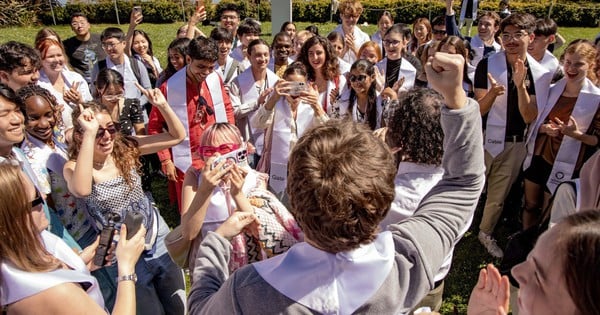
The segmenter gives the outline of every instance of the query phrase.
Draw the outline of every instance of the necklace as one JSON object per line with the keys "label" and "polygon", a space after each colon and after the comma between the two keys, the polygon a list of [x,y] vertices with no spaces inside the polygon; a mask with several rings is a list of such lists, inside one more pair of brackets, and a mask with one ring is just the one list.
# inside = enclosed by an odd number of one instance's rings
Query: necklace
{"label": "necklace", "polygon": [[93,167],[99,169],[101,169],[108,165],[112,164],[107,158],[105,161],[99,162],[93,161]]}

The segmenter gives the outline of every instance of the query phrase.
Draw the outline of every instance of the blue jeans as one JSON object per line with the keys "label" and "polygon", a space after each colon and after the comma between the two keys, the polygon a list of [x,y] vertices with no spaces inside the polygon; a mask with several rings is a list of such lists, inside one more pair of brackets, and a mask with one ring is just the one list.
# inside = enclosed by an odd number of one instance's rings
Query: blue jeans
{"label": "blue jeans", "polygon": [[164,243],[164,239],[169,229],[160,214],[158,219],[159,229],[155,247],[155,252],[151,255],[144,253],[136,265],[136,272],[138,279],[136,286],[137,314],[184,314],[186,305],[186,297],[184,273],[181,268],[174,263],[169,256]]}
{"label": "blue jeans", "polygon": [[[159,214],[158,219],[159,229],[154,254],[143,252],[135,267],[135,271],[138,278],[136,285],[136,313],[147,315],[161,315],[166,314],[181,315],[185,314],[186,300],[185,280],[182,269],[171,260],[164,244],[164,239],[169,229],[163,218]],[[91,272],[98,280],[104,299],[106,309],[112,312],[116,298],[118,270],[116,264]]]}

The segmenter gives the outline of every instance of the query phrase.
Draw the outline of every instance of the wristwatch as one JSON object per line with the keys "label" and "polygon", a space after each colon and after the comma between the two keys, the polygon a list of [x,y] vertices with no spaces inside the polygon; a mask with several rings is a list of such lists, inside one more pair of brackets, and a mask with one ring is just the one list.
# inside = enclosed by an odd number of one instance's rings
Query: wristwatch
{"label": "wristwatch", "polygon": [[135,284],[137,281],[137,276],[134,272],[133,274],[125,275],[121,276],[117,278],[117,282],[126,281],[133,281]]}

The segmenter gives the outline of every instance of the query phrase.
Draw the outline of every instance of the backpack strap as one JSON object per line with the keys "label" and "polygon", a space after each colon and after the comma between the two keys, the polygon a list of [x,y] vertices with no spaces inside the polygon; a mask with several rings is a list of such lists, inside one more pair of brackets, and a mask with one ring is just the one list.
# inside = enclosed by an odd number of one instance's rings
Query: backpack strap
{"label": "backpack strap", "polygon": [[99,70],[98,72],[102,71],[103,69],[107,68],[107,64],[106,59],[103,59],[98,61],[98,70]]}
{"label": "backpack strap", "polygon": [[139,84],[141,85],[141,74],[140,69],[138,64],[138,60],[133,57],[129,56],[129,59],[132,70]]}

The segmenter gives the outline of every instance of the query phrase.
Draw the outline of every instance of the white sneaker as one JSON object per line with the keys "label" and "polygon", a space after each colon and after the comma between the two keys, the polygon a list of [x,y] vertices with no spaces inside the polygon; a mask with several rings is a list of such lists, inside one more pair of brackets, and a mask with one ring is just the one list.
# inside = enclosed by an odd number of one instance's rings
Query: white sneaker
{"label": "white sneaker", "polygon": [[499,248],[496,243],[496,240],[489,235],[481,231],[480,231],[478,235],[478,238],[482,245],[485,247],[489,254],[496,258],[501,258],[503,257],[503,253],[502,249]]}

